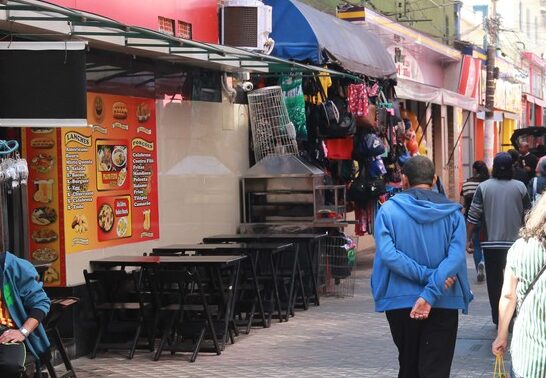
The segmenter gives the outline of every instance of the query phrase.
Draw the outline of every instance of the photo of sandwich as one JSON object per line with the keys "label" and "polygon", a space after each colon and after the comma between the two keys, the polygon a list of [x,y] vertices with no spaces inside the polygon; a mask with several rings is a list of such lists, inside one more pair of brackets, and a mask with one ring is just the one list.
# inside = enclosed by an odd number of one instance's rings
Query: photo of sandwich
{"label": "photo of sandwich", "polygon": [[56,142],[52,139],[48,138],[35,138],[31,140],[30,145],[31,143],[31,148],[38,149],[50,149],[54,147],[55,143]]}
{"label": "photo of sandwich", "polygon": [[123,120],[127,118],[128,113],[128,109],[126,104],[122,102],[115,102],[113,105],[113,117],[116,119]]}

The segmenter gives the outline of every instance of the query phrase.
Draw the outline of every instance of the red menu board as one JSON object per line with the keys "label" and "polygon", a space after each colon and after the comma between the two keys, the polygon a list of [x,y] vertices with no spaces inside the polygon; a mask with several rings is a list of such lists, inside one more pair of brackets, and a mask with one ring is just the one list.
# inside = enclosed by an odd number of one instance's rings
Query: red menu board
{"label": "red menu board", "polygon": [[31,256],[35,262],[53,263],[49,271],[51,278],[46,283],[53,286],[65,285],[65,254],[154,239],[159,238],[157,151],[155,111],[155,100],[94,93],[88,93],[88,121],[92,127],[85,129],[28,129],[25,136],[26,155],[30,161],[32,182],[36,183],[28,198],[32,210],[30,229],[33,236]]}

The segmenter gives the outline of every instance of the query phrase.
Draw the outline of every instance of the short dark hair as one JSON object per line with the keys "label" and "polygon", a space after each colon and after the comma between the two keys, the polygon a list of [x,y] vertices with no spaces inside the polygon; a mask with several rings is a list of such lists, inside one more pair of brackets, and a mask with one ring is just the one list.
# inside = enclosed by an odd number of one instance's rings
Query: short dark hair
{"label": "short dark hair", "polygon": [[496,179],[501,180],[511,180],[513,179],[514,171],[513,166],[508,169],[500,169],[500,167],[494,165],[493,167],[491,176]]}
{"label": "short dark hair", "polygon": [[434,165],[430,159],[424,156],[417,155],[411,158],[404,164],[403,169],[403,173],[408,179],[410,186],[420,185],[421,184],[432,185],[434,180],[435,174],[435,170]]}

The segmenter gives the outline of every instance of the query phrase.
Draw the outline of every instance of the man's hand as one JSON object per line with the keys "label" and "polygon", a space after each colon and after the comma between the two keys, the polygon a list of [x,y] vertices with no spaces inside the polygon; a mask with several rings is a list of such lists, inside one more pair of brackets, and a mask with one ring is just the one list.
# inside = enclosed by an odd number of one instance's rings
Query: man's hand
{"label": "man's hand", "polygon": [[456,282],[457,278],[458,277],[454,276],[452,277],[448,277],[445,282],[445,289],[446,291]]}
{"label": "man's hand", "polygon": [[466,251],[467,253],[472,254],[474,253],[474,244],[472,240],[470,240],[467,242]]}
{"label": "man's hand", "polygon": [[8,329],[1,335],[0,336],[0,344],[18,342],[22,342],[25,340],[25,336],[17,329]]}
{"label": "man's hand", "polygon": [[497,337],[493,343],[492,346],[492,354],[496,356],[500,354],[500,355],[504,355],[507,349],[508,342],[507,338],[505,338]]}
{"label": "man's hand", "polygon": [[419,298],[416,302],[412,309],[410,313],[410,317],[413,319],[419,320],[423,320],[427,319],[430,313],[431,309],[431,305],[422,298]]}

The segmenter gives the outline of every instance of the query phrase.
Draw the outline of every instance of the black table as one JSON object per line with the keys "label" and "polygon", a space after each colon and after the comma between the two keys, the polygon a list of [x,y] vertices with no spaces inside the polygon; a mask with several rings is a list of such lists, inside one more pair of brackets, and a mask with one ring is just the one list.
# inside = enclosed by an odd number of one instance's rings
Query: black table
{"label": "black table", "polygon": [[314,302],[317,307],[320,303],[318,290],[317,275],[314,262],[317,251],[316,244],[319,240],[328,234],[299,233],[270,233],[266,234],[230,234],[209,236],[203,239],[203,243],[257,243],[277,242],[281,241],[294,243],[296,246],[294,255],[294,263],[292,272],[291,287],[289,295],[289,303],[287,311],[286,320],[288,320],[288,314],[294,310],[297,295],[293,295],[295,277],[296,271],[298,274],[302,293],[304,309],[307,309],[306,299],[299,261],[299,254],[300,248],[304,251],[311,278],[311,288],[313,292]]}
{"label": "black table", "polygon": [[[202,267],[206,271],[214,271],[218,273],[216,278],[211,274],[210,280],[213,282],[220,277],[219,285],[221,294],[224,304],[224,335],[221,349],[223,349],[227,341],[228,329],[233,320],[232,310],[234,297],[233,288],[237,287],[240,263],[247,257],[243,255],[219,255],[197,256],[183,256],[113,256],[101,259],[89,261],[92,267],[106,267],[110,268],[117,267],[140,267],[144,268],[165,267],[188,267],[196,269]],[[220,270],[229,267],[233,267],[229,285],[229,294],[226,298],[224,287],[221,278]],[[220,345],[219,340],[216,335],[215,327],[211,327],[211,333],[217,354],[220,354]],[[205,291],[204,284],[197,273],[197,284]],[[208,314],[209,312],[207,302],[204,299],[204,305]]]}
{"label": "black table", "polygon": [[[268,318],[266,321],[263,299],[260,292],[258,273],[258,264],[260,253],[264,253],[268,254],[272,277],[272,285],[275,305],[277,308],[279,319],[282,320],[282,312],[277,279],[277,265],[274,260],[273,256],[294,247],[294,243],[231,243],[209,244],[176,244],[153,249],[152,255],[161,255],[163,256],[176,254],[195,253],[203,253],[207,255],[228,253],[240,253],[247,256],[253,283],[255,295],[264,329],[270,326],[272,311],[269,312]],[[249,333],[253,321],[254,313],[252,310],[248,320],[246,333]]]}

